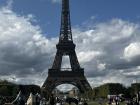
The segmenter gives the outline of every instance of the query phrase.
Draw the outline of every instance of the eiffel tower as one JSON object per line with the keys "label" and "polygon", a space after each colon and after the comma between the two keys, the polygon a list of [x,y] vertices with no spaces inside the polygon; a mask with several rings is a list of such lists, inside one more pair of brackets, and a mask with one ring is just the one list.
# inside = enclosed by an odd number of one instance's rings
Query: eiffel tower
{"label": "eiffel tower", "polygon": [[[57,50],[55,58],[52,66],[48,71],[48,76],[42,87],[43,91],[47,91],[48,93],[52,93],[53,89],[55,89],[58,85],[65,84],[71,84],[77,87],[81,93],[85,93],[85,92],[90,90],[92,89],[84,75],[84,69],[80,67],[80,65],[77,58],[75,50],[76,45],[73,43],[72,34],[70,18],[69,1],[70,0],[62,0],[62,5],[61,22],[61,26],[60,31],[59,42],[56,46]],[[63,71],[61,67],[62,61],[62,57],[65,56],[69,56],[71,68],[63,68]]]}

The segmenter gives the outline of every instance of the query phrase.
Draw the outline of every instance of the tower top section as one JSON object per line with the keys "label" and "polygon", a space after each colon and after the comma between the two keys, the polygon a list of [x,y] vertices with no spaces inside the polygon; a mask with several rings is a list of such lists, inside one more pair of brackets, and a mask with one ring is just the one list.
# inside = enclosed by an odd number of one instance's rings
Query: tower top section
{"label": "tower top section", "polygon": [[61,21],[61,25],[60,32],[59,43],[68,42],[73,42],[72,35],[71,25],[70,16],[69,1],[70,0],[62,0],[62,6]]}

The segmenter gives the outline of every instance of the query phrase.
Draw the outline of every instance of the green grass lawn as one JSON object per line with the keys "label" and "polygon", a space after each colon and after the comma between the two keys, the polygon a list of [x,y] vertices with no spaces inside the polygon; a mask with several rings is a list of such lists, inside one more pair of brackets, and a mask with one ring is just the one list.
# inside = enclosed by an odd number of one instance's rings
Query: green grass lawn
{"label": "green grass lawn", "polygon": [[[89,102],[88,105],[100,105],[96,102]],[[71,105],[76,105],[72,103]],[[65,104],[68,105],[70,104]],[[105,103],[104,105],[106,105]]]}
{"label": "green grass lawn", "polygon": [[88,105],[100,105],[96,102],[88,102]]}
{"label": "green grass lawn", "polygon": [[[94,101],[90,102],[88,102],[88,105],[100,105],[98,102]],[[118,105],[125,105],[125,103],[123,102]],[[105,103],[101,104],[104,105],[108,105],[106,101]],[[70,105],[75,105],[76,104],[72,104]],[[69,105],[70,104],[67,104],[65,105]]]}
{"label": "green grass lawn", "polygon": [[[92,102],[88,102],[88,105],[101,105],[97,102],[93,101]],[[125,105],[125,102],[123,102],[118,105]],[[104,105],[108,105],[106,101],[105,103],[101,104]]]}

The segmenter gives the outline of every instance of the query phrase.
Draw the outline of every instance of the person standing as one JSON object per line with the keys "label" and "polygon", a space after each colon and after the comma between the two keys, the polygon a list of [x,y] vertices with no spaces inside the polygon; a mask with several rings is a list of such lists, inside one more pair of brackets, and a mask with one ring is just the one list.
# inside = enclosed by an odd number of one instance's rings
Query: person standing
{"label": "person standing", "polygon": [[23,96],[19,97],[19,105],[25,105],[25,98],[26,97]]}
{"label": "person standing", "polygon": [[41,97],[39,93],[38,92],[35,96],[36,100],[36,105],[40,105],[40,103]]}
{"label": "person standing", "polygon": [[50,101],[50,105],[55,105],[55,99],[53,95],[54,94],[51,94]]}
{"label": "person standing", "polygon": [[119,105],[119,101],[120,99],[118,95],[115,97],[115,101],[116,105]]}
{"label": "person standing", "polygon": [[86,101],[85,100],[83,105],[88,105]]}

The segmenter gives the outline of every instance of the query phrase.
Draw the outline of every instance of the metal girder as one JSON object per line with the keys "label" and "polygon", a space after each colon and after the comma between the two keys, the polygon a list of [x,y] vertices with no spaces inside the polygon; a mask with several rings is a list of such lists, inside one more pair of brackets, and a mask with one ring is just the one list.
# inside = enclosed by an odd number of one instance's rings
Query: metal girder
{"label": "metal girder", "polygon": [[[64,84],[66,83],[75,85],[80,91],[81,92],[83,93],[92,89],[87,80],[85,76],[84,75],[84,69],[80,67],[75,50],[75,46],[77,46],[73,43],[71,27],[70,16],[69,4],[69,0],[62,0],[62,9],[61,20],[61,24],[60,33],[59,42],[56,46],[57,50],[53,64],[51,69],[49,69],[48,74],[48,76],[42,87],[42,89],[43,89],[49,93],[51,93],[54,88],[58,85],[60,84]],[[71,68],[70,67],[71,71],[67,71],[67,70],[67,68],[64,68],[66,71],[62,71],[61,69],[62,57],[66,55],[69,56]]]}

